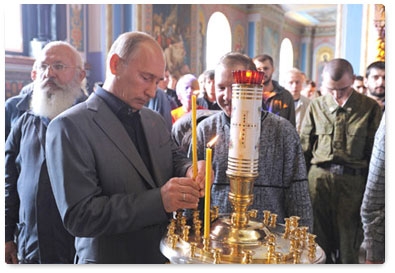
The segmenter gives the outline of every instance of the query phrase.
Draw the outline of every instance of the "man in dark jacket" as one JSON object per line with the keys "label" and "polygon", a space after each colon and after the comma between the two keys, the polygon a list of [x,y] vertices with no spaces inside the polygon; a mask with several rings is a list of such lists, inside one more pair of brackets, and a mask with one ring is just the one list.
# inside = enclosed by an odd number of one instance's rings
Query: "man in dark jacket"
{"label": "man in dark jacket", "polygon": [[296,126],[295,111],[294,100],[292,94],[278,83],[278,82],[272,79],[272,77],[274,70],[274,63],[272,57],[266,54],[261,54],[263,55],[258,55],[253,58],[253,61],[258,71],[263,71],[265,74],[263,82],[263,92],[262,109],[282,117],[290,121],[292,125]]}
{"label": "man in dark jacket", "polygon": [[32,93],[34,86],[34,82],[36,78],[37,72],[37,61],[35,61],[32,67],[31,73],[30,73],[32,81],[28,85],[23,86],[19,94],[15,96],[8,98],[5,102],[5,140],[6,140],[10,132],[12,125],[17,121],[19,117],[29,109]]}
{"label": "man in dark jacket", "polygon": [[64,227],[54,199],[46,165],[45,150],[45,139],[47,126],[52,119],[60,113],[76,103],[86,99],[86,95],[81,91],[81,85],[85,75],[82,58],[76,49],[66,42],[51,42],[45,46],[37,60],[37,73],[31,98],[30,108],[20,117],[12,127],[5,146],[5,263],[73,263],[75,253],[74,242],[74,237],[69,234]]}

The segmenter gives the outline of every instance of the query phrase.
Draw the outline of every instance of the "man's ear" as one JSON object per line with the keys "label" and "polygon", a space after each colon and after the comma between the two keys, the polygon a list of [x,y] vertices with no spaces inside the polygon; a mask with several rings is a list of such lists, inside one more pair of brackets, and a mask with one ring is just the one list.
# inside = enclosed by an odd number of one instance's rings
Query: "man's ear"
{"label": "man's ear", "polygon": [[122,60],[117,54],[113,54],[110,59],[109,67],[111,72],[113,75],[117,75],[119,71],[119,68],[123,61]]}
{"label": "man's ear", "polygon": [[32,81],[34,81],[36,79],[37,71],[36,70],[32,70],[30,74],[31,76]]}
{"label": "man's ear", "polygon": [[84,70],[80,70],[79,77],[81,82],[86,76],[86,71]]}

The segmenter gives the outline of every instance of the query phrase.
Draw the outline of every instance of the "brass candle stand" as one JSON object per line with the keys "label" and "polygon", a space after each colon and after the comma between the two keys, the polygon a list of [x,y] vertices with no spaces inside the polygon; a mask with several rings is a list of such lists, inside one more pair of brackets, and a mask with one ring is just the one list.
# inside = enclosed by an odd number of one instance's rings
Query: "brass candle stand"
{"label": "brass candle stand", "polygon": [[258,221],[258,210],[247,210],[253,202],[253,190],[254,182],[258,174],[259,147],[261,124],[261,118],[262,88],[260,84],[263,77],[263,72],[246,70],[233,72],[234,80],[232,87],[232,110],[227,175],[230,182],[229,200],[232,205],[232,213],[220,215],[217,207],[210,208],[210,236],[203,236],[202,223],[199,211],[194,211],[191,219],[187,219],[182,211],[178,211],[168,226],[168,231],[162,240],[160,246],[161,252],[168,258],[171,263],[218,264],[308,264],[325,262],[325,254],[315,241],[315,235],[308,232],[308,227],[299,226],[299,216],[294,216],[284,219],[284,224],[277,222],[277,215],[266,210],[262,211],[262,221]]}
{"label": "brass candle stand", "polygon": [[161,241],[160,248],[163,254],[174,264],[312,264],[325,262],[325,254],[315,241],[315,235],[308,232],[308,228],[298,225],[299,217],[295,216],[285,219],[285,224],[278,224],[276,220],[277,216],[269,211],[263,211],[264,217],[263,221],[256,221],[257,211],[251,210],[247,212],[249,221],[243,228],[235,227],[232,223],[232,216],[228,214],[218,215],[218,208],[213,207],[211,211],[212,221],[210,237],[206,240],[202,235],[202,224],[198,212],[194,214],[191,225],[187,225],[187,220],[182,211],[177,212],[175,219],[171,219],[166,236]]}

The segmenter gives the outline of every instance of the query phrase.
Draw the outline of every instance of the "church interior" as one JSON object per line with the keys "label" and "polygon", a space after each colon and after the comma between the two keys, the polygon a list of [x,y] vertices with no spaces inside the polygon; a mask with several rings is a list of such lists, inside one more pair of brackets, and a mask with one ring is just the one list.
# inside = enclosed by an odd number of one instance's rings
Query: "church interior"
{"label": "church interior", "polygon": [[[177,81],[187,74],[198,76],[209,70],[214,71],[221,57],[230,52],[243,53],[251,61],[256,56],[267,54],[274,60],[272,79],[282,85],[289,70],[296,67],[307,82],[313,82],[328,93],[344,90],[356,93],[352,81],[346,86],[326,86],[325,81],[336,82],[328,71],[332,59],[346,59],[338,73],[354,82],[354,76],[366,75],[370,64],[386,60],[386,16],[384,4],[158,4],[15,4],[12,11],[5,15],[5,101],[19,95],[23,87],[32,82],[32,67],[42,48],[51,41],[66,41],[75,47],[83,60],[82,64],[48,64],[43,60],[39,69],[50,72],[71,68],[87,71],[83,88],[75,87],[79,91],[83,91],[87,98],[103,95],[106,88],[112,86],[107,80],[106,72],[111,71],[111,61],[105,60],[115,40],[124,32],[139,31],[152,35],[158,54],[149,53],[151,62],[138,62],[157,65],[154,61],[163,58],[160,62]],[[308,142],[291,126],[293,135],[272,134],[275,137],[260,137],[266,109],[262,108],[262,99],[267,92],[273,94],[277,91],[262,89],[264,73],[255,65],[243,70],[232,69],[232,87],[226,91],[232,100],[228,107],[234,111],[225,117],[230,135],[223,143],[228,156],[226,175],[231,180],[229,197],[233,211],[223,219],[210,205],[210,186],[213,142],[204,143],[205,177],[206,200],[204,206],[204,237],[198,214],[190,218],[195,226],[187,226],[185,216],[178,210],[165,211],[172,217],[159,250],[173,263],[325,263],[328,257],[316,242],[316,236],[298,222],[302,218],[294,215],[284,219],[286,224],[276,225],[277,214],[263,209],[263,221],[249,221],[257,218],[257,210],[247,210],[253,199],[254,180],[258,177],[258,157],[261,147],[268,148],[261,154],[282,154],[273,161],[288,171],[285,163],[293,162],[291,173],[304,172],[304,164],[308,162],[335,176],[363,176],[357,172],[368,167],[351,167],[325,162],[312,163],[302,155],[302,149],[296,151],[301,157],[281,160],[281,156],[291,154],[290,150]],[[193,179],[197,178],[196,123],[196,96],[191,96],[190,109],[191,117],[187,122],[192,144],[188,144],[193,170]],[[319,134],[319,129],[311,129],[312,138],[325,138],[332,134],[340,139],[350,135],[359,141],[360,132],[372,133],[374,130],[355,131],[339,117],[337,129]],[[273,188],[285,199],[294,197],[286,192],[291,186],[270,184],[274,179],[265,178],[266,184],[258,185],[262,188]],[[353,111],[346,105],[350,95],[339,103],[336,98],[331,103],[336,103],[343,119]],[[294,141],[287,145],[263,144],[267,139],[287,139]],[[332,142],[346,146],[340,154],[346,158],[350,153],[348,140]],[[301,99],[290,96],[291,100],[285,108],[298,106]],[[270,116],[282,130],[291,124]],[[158,76],[151,81],[153,91],[163,79]],[[303,125],[326,124],[326,120],[314,122],[305,119]],[[129,58],[119,55],[117,61],[123,66]],[[127,87],[119,90],[136,90],[126,79]],[[377,118],[382,114],[378,105],[374,104]],[[136,181],[128,175],[123,175],[132,184]],[[200,108],[207,110],[225,110],[221,104],[218,109]],[[144,134],[144,130],[136,131],[137,138]],[[366,115],[374,111],[361,107]],[[354,153],[358,154],[365,149],[354,148]],[[304,199],[298,190],[295,199]],[[47,124],[57,124],[50,116]],[[279,171],[269,167],[267,173]],[[10,143],[13,136],[6,138],[6,144]],[[254,258],[252,249],[261,256]],[[131,105],[127,114],[133,115]],[[128,73],[128,78],[139,73]],[[295,181],[307,180],[300,176]],[[111,183],[116,179],[109,174]],[[163,90],[177,88],[166,86]],[[269,132],[275,126],[267,126]],[[83,130],[75,130],[77,136]],[[158,140],[155,145],[165,143]],[[106,166],[102,169],[116,169]],[[217,126],[224,131],[225,126]],[[343,168],[334,170],[333,166]],[[147,155],[147,150],[140,152]],[[55,139],[59,134],[53,133]]]}
{"label": "church interior", "polygon": [[121,32],[135,30],[144,31],[154,36],[162,46],[172,73],[178,75],[188,72],[198,75],[215,64],[219,57],[228,51],[239,51],[251,57],[264,53],[272,56],[275,63],[274,79],[281,81],[281,72],[292,67],[297,67],[305,73],[308,79],[320,84],[320,71],[325,61],[339,56],[351,61],[356,74],[364,74],[368,64],[376,60],[385,60],[385,6],[380,4],[198,4],[24,4],[15,4],[20,12],[20,17],[10,14],[10,20],[20,19],[20,30],[7,27],[8,33],[15,35],[20,33],[19,44],[9,48],[7,41],[12,40],[5,38],[5,99],[17,95],[22,87],[31,81],[30,74],[35,52],[44,46],[46,42],[53,40],[66,40],[78,49],[86,62],[85,67],[87,71],[87,90],[91,93],[95,82],[102,82],[105,74],[105,56],[111,44]]}

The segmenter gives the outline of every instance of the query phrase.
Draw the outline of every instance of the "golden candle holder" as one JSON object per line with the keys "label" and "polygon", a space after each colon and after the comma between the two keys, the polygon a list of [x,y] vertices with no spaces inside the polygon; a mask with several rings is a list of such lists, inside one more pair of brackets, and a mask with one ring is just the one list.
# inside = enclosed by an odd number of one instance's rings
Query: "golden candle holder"
{"label": "golden candle holder", "polygon": [[[204,220],[210,219],[210,223],[205,223],[206,230],[203,236],[201,231],[202,223],[199,211],[194,211],[192,219],[186,219],[182,211],[177,211],[176,215],[169,225],[167,235],[161,240],[160,251],[167,257],[171,263],[194,263],[229,264],[233,263],[244,264],[302,264],[325,263],[325,253],[315,242],[315,235],[308,233],[308,228],[299,226],[299,216],[294,216],[284,219],[285,224],[277,223],[277,215],[267,210],[262,211],[263,215],[262,221],[258,221],[259,212],[255,210],[247,210],[253,202],[253,190],[254,182],[258,174],[258,153],[261,119],[262,89],[260,85],[263,77],[263,72],[246,70],[248,71],[235,71],[233,75],[236,83],[232,85],[232,111],[227,175],[230,183],[229,199],[232,205],[232,213],[219,214],[217,207],[206,208]],[[208,232],[206,226],[210,227]],[[186,224],[190,222],[191,226]]]}
{"label": "golden candle holder", "polygon": [[[315,235],[307,232],[307,227],[296,226],[289,223],[288,224],[274,223],[269,220],[269,224],[265,224],[264,221],[256,221],[257,217],[250,217],[256,213],[248,211],[248,221],[243,228],[235,227],[232,222],[232,214],[220,214],[211,223],[211,232],[209,238],[204,238],[201,234],[201,221],[196,219],[191,228],[180,219],[185,218],[181,210],[176,216],[177,220],[173,221],[169,224],[168,233],[162,240],[160,246],[162,253],[169,259],[170,263],[179,264],[295,264],[306,264],[325,263],[325,254],[315,241]],[[216,208],[213,207],[211,213],[215,213]],[[189,231],[187,236],[185,230]]]}

